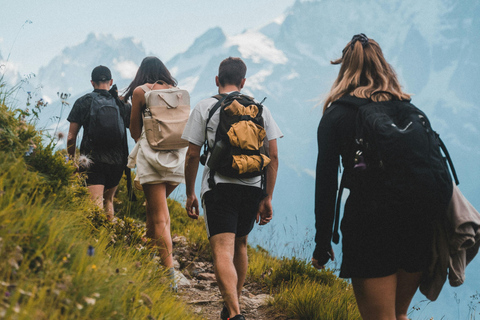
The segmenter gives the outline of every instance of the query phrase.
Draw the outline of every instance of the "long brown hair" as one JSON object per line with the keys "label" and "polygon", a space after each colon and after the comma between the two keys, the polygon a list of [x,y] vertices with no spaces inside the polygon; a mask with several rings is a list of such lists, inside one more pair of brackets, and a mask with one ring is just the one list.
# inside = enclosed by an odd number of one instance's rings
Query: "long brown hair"
{"label": "long brown hair", "polygon": [[143,59],[138,69],[135,77],[128,87],[125,89],[124,96],[124,100],[127,101],[133,94],[135,88],[146,83],[154,83],[157,81],[162,81],[167,84],[173,86],[177,86],[177,81],[171,74],[162,61],[156,57],[150,56]]}
{"label": "long brown hair", "polygon": [[[339,73],[325,101],[323,111],[333,102],[345,95],[348,94],[361,98],[370,98],[374,101],[387,101],[393,98],[401,100],[409,100],[411,96],[403,91],[393,68],[385,59],[378,43],[372,39],[368,39],[364,34],[360,34],[353,37],[344,49],[342,57],[331,62],[332,65],[341,64]],[[373,92],[384,91],[391,93],[379,93],[372,96]]]}

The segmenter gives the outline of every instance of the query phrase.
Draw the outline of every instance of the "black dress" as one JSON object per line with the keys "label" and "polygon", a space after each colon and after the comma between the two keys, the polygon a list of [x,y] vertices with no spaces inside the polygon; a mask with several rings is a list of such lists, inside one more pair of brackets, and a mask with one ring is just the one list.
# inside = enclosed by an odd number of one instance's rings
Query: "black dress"
{"label": "black dress", "polygon": [[[343,254],[340,275],[344,278],[371,278],[387,276],[395,273],[400,269],[410,272],[419,272],[425,269],[430,246],[431,228],[428,219],[406,199],[400,202],[396,200],[376,183],[374,178],[367,182],[356,179],[353,172],[355,149],[355,129],[356,111],[355,107],[342,103],[339,99],[326,109],[318,128],[318,154],[316,172],[315,211],[317,232],[315,239],[317,245],[314,255],[322,265],[328,257],[326,253],[331,247],[332,232],[337,191],[340,159],[345,173],[345,187],[350,190],[345,206],[344,215],[341,223],[342,245]],[[354,97],[348,97],[352,99],[364,100]]]}

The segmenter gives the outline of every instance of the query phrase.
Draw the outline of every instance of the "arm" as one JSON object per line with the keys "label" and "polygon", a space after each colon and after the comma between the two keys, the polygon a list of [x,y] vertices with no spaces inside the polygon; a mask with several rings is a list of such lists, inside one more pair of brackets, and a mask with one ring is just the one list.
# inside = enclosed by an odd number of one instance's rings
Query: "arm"
{"label": "arm", "polygon": [[331,115],[333,110],[329,110],[323,116],[319,126],[317,134],[318,150],[316,169],[315,192],[315,220],[316,234],[315,238],[316,246],[315,250],[313,254],[312,263],[316,268],[324,268],[324,265],[330,260],[334,261],[334,253],[331,246],[331,241],[335,210],[335,203],[337,191],[338,177],[339,156],[337,148],[335,119]]}
{"label": "arm", "polygon": [[138,87],[133,91],[132,100],[132,105],[130,119],[130,125],[129,130],[130,128],[131,137],[137,142],[141,135],[143,123],[142,122],[142,110],[146,103],[145,98],[145,93],[142,88]]}
{"label": "arm", "polygon": [[197,219],[199,215],[199,208],[198,200],[195,194],[195,182],[198,169],[201,149],[201,146],[198,146],[192,143],[189,143],[185,161],[185,177],[187,198],[186,203],[186,208],[188,216],[193,219]]}
{"label": "arm", "polygon": [[75,157],[76,147],[76,140],[78,133],[80,129],[80,125],[79,124],[75,122],[71,122],[69,127],[69,131],[67,137],[67,150],[69,157],[72,161]]}
{"label": "arm", "polygon": [[269,141],[269,156],[271,161],[267,167],[266,178],[266,192],[267,194],[265,198],[261,200],[257,214],[256,222],[260,225],[264,225],[268,223],[272,218],[273,214],[272,203],[271,203],[277,176],[279,162],[278,159],[278,151],[276,138]]}

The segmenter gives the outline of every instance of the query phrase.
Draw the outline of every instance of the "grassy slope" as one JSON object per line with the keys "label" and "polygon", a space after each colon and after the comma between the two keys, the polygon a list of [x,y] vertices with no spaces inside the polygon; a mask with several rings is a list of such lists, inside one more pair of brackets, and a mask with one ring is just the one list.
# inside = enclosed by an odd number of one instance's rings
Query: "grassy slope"
{"label": "grassy slope", "polygon": [[[92,206],[82,185],[82,176],[74,175],[72,163],[65,163],[64,151],[54,152],[54,143],[43,145],[41,136],[27,120],[32,115],[20,110],[13,110],[5,105],[5,99],[0,100],[0,157],[0,296],[4,298],[0,305],[0,318],[31,319],[194,319],[185,306],[171,295],[162,272],[152,261],[143,236],[143,195],[137,192],[138,202],[128,202],[126,187],[122,182],[117,198],[120,219],[115,223],[108,222],[104,214]],[[270,305],[296,319],[359,319],[351,288],[347,283],[339,279],[330,271],[317,271],[308,263],[292,258],[274,258],[261,248],[249,249],[249,281],[255,281],[275,295]],[[173,234],[185,235],[198,254],[209,258],[208,243],[203,222],[188,219],[180,203],[169,199]],[[34,151],[26,157],[25,152],[30,150]]]}

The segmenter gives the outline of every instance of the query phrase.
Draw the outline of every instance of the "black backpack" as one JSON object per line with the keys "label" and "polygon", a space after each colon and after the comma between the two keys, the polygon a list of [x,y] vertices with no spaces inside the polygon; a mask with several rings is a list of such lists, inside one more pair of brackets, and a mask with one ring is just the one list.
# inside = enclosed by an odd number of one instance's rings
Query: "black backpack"
{"label": "black backpack", "polygon": [[109,149],[122,146],[125,142],[126,132],[124,118],[115,98],[109,94],[108,96],[97,92],[91,92],[92,101],[89,113],[89,122],[87,136],[88,145],[93,149]]}
{"label": "black backpack", "polygon": [[[374,185],[375,190],[380,190],[392,195],[394,199],[400,202],[408,201],[433,218],[437,217],[444,213],[450,201],[453,189],[452,179],[447,164],[447,160],[457,186],[459,182],[452,161],[446,148],[439,136],[432,128],[427,116],[420,110],[408,101],[393,100],[381,102],[375,102],[370,99],[360,99],[345,95],[336,102],[355,107],[357,111],[355,127],[355,140],[356,150],[352,174],[354,183],[366,188]],[[336,206],[336,213],[333,240],[337,244],[339,239],[338,232],[340,202],[345,181],[345,173],[342,178]],[[373,94],[383,93],[387,92],[378,91]]]}
{"label": "black backpack", "polygon": [[[213,146],[209,146],[206,140],[204,147],[204,153],[201,158],[201,163],[210,167],[210,176],[208,181],[211,188],[215,185],[214,176],[216,172],[228,177],[237,178],[249,178],[258,176],[262,176],[262,182],[264,187],[265,168],[271,160],[268,157],[264,140],[264,123],[262,115],[263,111],[263,105],[252,98],[237,92],[212,96],[219,100],[210,111],[206,124],[205,133],[207,132],[208,123],[215,112],[220,108],[219,121],[215,136],[215,142]],[[255,138],[261,141],[257,147],[243,148],[232,144],[228,133],[234,127],[242,121],[249,122],[256,128],[259,128],[259,132],[263,132],[263,138],[261,133],[255,133]],[[247,173],[235,166],[234,156],[249,157],[257,159],[258,168],[249,169]],[[242,107],[250,107],[255,106],[258,111],[256,114],[248,115],[233,115],[230,111],[230,107],[234,101],[238,102]],[[208,161],[206,164],[207,154],[211,153]]]}

